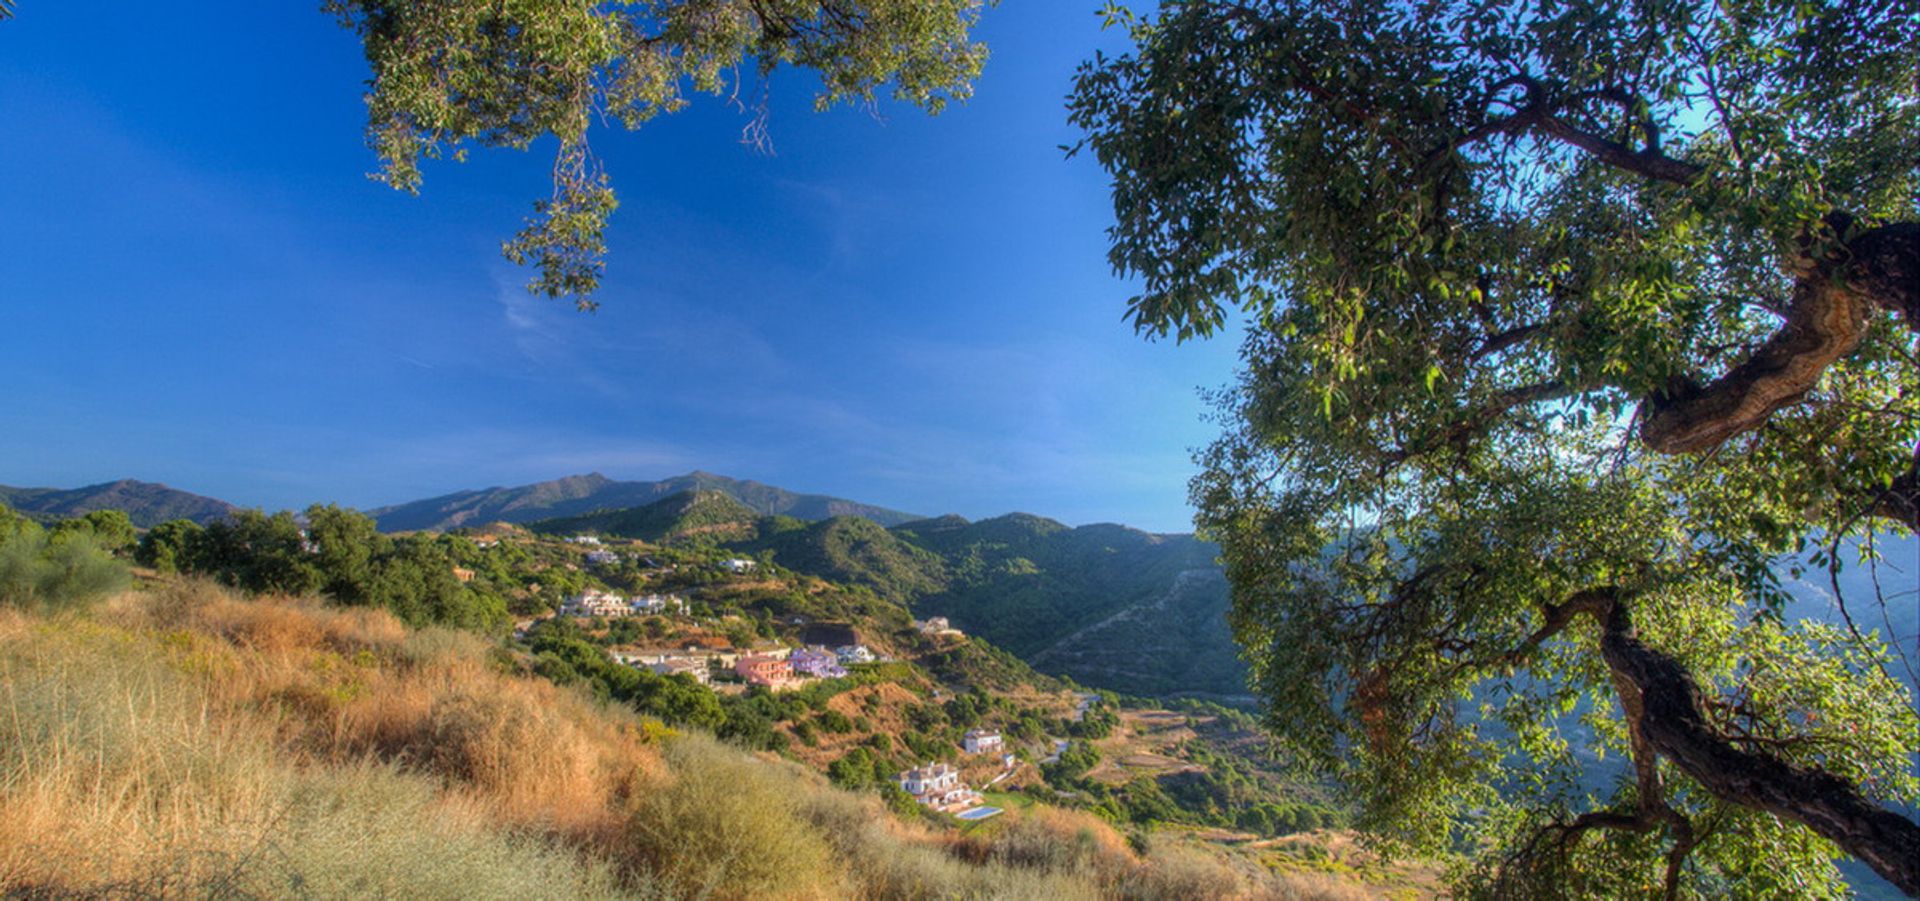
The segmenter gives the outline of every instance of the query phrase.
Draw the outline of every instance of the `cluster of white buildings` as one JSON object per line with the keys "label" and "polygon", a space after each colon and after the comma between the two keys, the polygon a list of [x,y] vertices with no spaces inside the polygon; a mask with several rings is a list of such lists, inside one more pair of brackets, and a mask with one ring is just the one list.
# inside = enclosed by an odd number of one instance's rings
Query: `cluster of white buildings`
{"label": "cluster of white buildings", "polygon": [[[900,773],[897,778],[901,788],[923,805],[942,812],[958,812],[970,809],[982,803],[982,796],[962,781],[958,768],[946,762],[932,762]],[[968,755],[993,754],[1004,750],[1003,738],[997,730],[973,729],[964,734],[963,748]],[[1008,754],[1003,762],[1009,768],[1013,767],[1014,757]]]}
{"label": "cluster of white buildings", "polygon": [[668,595],[650,594],[629,599],[615,593],[592,588],[564,599],[560,611],[562,615],[584,617],[617,617],[666,613],[670,610],[685,612],[685,602],[682,598]]}
{"label": "cluster of white buildings", "polygon": [[748,685],[778,690],[793,687],[812,679],[841,677],[847,675],[845,664],[873,662],[877,657],[862,644],[831,650],[820,647],[793,648],[782,646],[744,651],[736,649],[712,649],[690,646],[684,649],[616,649],[610,655],[618,662],[666,675],[687,674],[702,684],[711,684],[714,672],[731,672]]}

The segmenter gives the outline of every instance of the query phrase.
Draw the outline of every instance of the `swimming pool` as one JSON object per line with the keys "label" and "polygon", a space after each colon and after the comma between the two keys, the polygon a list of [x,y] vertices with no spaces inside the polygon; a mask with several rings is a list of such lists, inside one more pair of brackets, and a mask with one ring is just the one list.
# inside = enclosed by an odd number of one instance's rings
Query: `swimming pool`
{"label": "swimming pool", "polygon": [[1003,812],[1001,808],[986,806],[981,806],[970,809],[955,815],[958,819],[967,820],[982,820],[999,814]]}

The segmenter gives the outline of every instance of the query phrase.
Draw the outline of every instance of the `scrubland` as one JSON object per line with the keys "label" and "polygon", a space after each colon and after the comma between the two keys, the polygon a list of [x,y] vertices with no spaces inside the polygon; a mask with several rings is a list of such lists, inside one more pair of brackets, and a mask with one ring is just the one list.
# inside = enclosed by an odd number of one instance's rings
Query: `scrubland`
{"label": "scrubland", "polygon": [[680,732],[532,675],[511,654],[468,632],[407,629],[385,612],[289,598],[242,599],[206,583],[186,581],[119,595],[89,611],[40,614],[0,611],[0,895],[808,898],[1290,898],[1358,895],[1342,883],[1270,873],[1256,864],[1177,839],[1131,841],[1091,815],[1036,807],[966,836],[888,814],[878,797],[841,792],[796,764],[736,749],[703,734]]}

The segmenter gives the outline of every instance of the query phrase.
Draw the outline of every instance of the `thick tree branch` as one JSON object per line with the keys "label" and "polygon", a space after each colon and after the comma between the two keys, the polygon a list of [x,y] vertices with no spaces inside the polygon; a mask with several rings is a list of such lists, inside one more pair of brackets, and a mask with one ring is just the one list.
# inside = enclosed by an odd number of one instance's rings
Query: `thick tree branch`
{"label": "thick tree branch", "polygon": [[1808,826],[1910,894],[1920,894],[1920,826],[1862,796],[1855,786],[1832,774],[1804,768],[1736,746],[1711,726],[1701,690],[1679,662],[1641,642],[1633,628],[1627,603],[1615,587],[1579,591],[1562,603],[1546,607],[1544,623],[1505,658],[1515,664],[1580,616],[1588,614],[1603,625],[1602,649],[1628,726],[1631,755],[1635,765],[1640,808],[1633,813],[1601,810],[1549,828],[1564,843],[1588,828],[1610,828],[1644,832],[1663,822],[1671,826],[1675,842],[1667,858],[1666,887],[1669,897],[1677,891],[1679,871],[1699,838],[1688,819],[1668,805],[1655,761],[1663,757],[1722,800],[1770,813]]}
{"label": "thick tree branch", "polygon": [[1846,781],[1830,773],[1808,769],[1736,747],[1711,728],[1704,713],[1700,689],[1680,663],[1638,640],[1626,603],[1616,603],[1605,617],[1601,652],[1617,678],[1632,683],[1641,698],[1646,739],[1659,754],[1720,799],[1799,822],[1861,860],[1906,893],[1920,896],[1920,826],[1874,803]]}
{"label": "thick tree branch", "polygon": [[[1902,223],[1869,230],[1845,242],[1839,255],[1799,261],[1793,301],[1783,327],[1744,362],[1706,386],[1683,377],[1643,404],[1640,438],[1647,447],[1661,453],[1695,453],[1711,450],[1734,436],[1758,427],[1776,410],[1802,400],[1829,366],[1852,352],[1866,334],[1869,315],[1877,307],[1905,316],[1910,329],[1920,330],[1920,223]],[[1837,229],[1845,235],[1845,219]]]}
{"label": "thick tree branch", "polygon": [[[1459,135],[1428,159],[1429,163],[1449,153],[1499,135],[1518,137],[1532,131],[1583,151],[1608,166],[1659,181],[1684,186],[1692,184],[1704,172],[1704,167],[1668,156],[1661,151],[1657,126],[1650,119],[1638,123],[1647,138],[1647,146],[1640,149],[1594,134],[1567,121],[1567,109],[1589,100],[1601,100],[1631,112],[1638,104],[1638,98],[1624,89],[1603,89],[1556,97],[1549,89],[1531,76],[1517,75],[1499,82],[1487,93],[1487,106],[1504,101],[1516,107],[1510,115],[1487,120]],[[1523,92],[1520,103],[1502,100],[1502,95],[1516,86]]]}
{"label": "thick tree branch", "polygon": [[1683,186],[1692,184],[1704,170],[1698,165],[1669,157],[1652,147],[1636,150],[1624,144],[1595,135],[1575,127],[1559,116],[1541,116],[1535,128],[1548,136],[1585,151],[1606,165],[1656,180]]}

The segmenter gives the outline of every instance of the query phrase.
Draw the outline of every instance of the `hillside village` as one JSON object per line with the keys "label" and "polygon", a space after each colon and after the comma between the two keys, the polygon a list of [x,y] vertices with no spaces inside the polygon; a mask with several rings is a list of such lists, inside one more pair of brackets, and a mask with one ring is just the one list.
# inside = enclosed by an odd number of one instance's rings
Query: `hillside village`
{"label": "hillside village", "polygon": [[[698,617],[693,614],[693,596],[712,597],[715,585],[667,593],[635,591],[631,596],[604,586],[585,587],[560,599],[556,610],[515,622],[514,639],[525,642],[541,623],[563,618],[582,631],[598,636],[632,636],[635,624],[646,637],[605,647],[609,658],[619,664],[687,681],[721,695],[740,696],[756,690],[770,694],[798,690],[824,682],[882,673],[878,666],[899,661],[862,643],[856,625],[810,621],[805,615],[789,615],[778,624],[794,631],[794,643],[759,637],[739,646],[725,636],[740,620],[730,615]],[[966,821],[980,821],[1003,812],[984,803],[984,795],[964,781],[961,767],[945,760],[928,760],[897,773],[893,781],[905,795],[928,810]],[[643,542],[607,539],[591,534],[563,537],[559,543],[584,550],[579,561],[559,564],[569,572],[610,573],[631,562],[644,573],[637,579],[614,580],[636,585],[671,582],[686,563],[664,564],[649,554],[659,551]],[[1005,739],[998,729],[970,728],[960,737],[959,750],[970,771],[995,770],[981,788],[998,786],[1023,767],[1021,755],[1005,752]],[[910,621],[912,633],[938,643],[962,642],[967,636],[944,616]],[[504,538],[509,548],[536,541],[531,533],[498,528],[473,536],[476,547],[499,548]],[[759,560],[730,557],[708,562],[732,576],[751,576],[761,569]],[[1089,707],[1085,699],[1077,703],[1072,718],[1083,721]],[[460,568],[455,572],[470,584],[472,570]],[[814,640],[844,642],[832,646]]]}
{"label": "hillside village", "polygon": [[[383,535],[354,511],[316,506],[300,514],[241,511],[203,526],[180,520],[126,533],[142,584],[158,587],[207,578],[260,596],[323,590],[352,603],[384,606],[414,625],[454,624],[494,638],[513,669],[561,686],[571,686],[677,729],[707,730],[736,747],[796,763],[845,790],[876,795],[898,816],[965,835],[1035,810],[1077,810],[1146,834],[1171,830],[1221,850],[1252,854],[1283,870],[1314,871],[1328,861],[1268,845],[1281,836],[1314,833],[1341,822],[1327,789],[1296,777],[1261,752],[1264,742],[1247,713],[1195,700],[1173,706],[1091,689],[1042,673],[940,614],[922,615],[876,589],[793,569],[779,561],[805,558],[741,540],[769,523],[715,515],[711,498],[669,498],[670,515],[647,509],[617,515],[650,520],[655,530],[645,538],[529,523]],[[1372,877],[1412,885],[1426,877],[1359,858]]]}

